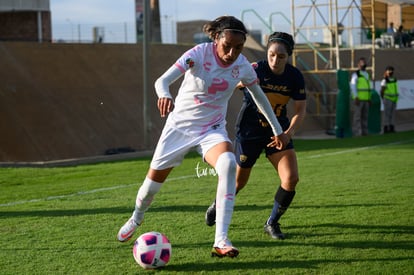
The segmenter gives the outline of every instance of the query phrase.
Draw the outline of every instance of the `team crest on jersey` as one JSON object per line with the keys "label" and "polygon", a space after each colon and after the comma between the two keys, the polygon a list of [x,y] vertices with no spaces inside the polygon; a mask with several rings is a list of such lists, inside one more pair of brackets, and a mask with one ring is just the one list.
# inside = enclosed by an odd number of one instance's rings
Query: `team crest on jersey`
{"label": "team crest on jersey", "polygon": [[187,60],[185,61],[189,68],[192,68],[194,66],[195,62],[190,58],[187,58],[189,59],[185,59]]}
{"label": "team crest on jersey", "polygon": [[209,72],[211,69],[211,65],[213,65],[209,62],[207,62],[203,64],[204,69]]}
{"label": "team crest on jersey", "polygon": [[234,78],[238,78],[240,73],[239,70],[239,66],[234,66],[234,68],[232,70],[232,77]]}
{"label": "team crest on jersey", "polygon": [[246,162],[248,157],[245,155],[240,155],[240,160],[242,163]]}

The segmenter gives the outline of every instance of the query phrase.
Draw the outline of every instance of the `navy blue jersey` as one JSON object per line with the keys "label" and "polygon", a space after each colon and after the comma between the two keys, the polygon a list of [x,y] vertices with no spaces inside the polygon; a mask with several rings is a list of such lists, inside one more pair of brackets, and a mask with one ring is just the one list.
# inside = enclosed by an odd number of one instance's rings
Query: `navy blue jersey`
{"label": "navy blue jersey", "polygon": [[[303,75],[299,70],[290,64],[286,64],[283,74],[279,75],[273,74],[266,59],[252,64],[257,74],[260,86],[265,93],[284,131],[289,127],[290,121],[287,115],[287,104],[291,98],[294,100],[306,100],[305,85]],[[239,140],[244,140],[268,138],[274,135],[270,126],[266,119],[258,109],[248,91],[244,89],[244,95],[243,104],[238,117],[236,125],[236,135]]]}

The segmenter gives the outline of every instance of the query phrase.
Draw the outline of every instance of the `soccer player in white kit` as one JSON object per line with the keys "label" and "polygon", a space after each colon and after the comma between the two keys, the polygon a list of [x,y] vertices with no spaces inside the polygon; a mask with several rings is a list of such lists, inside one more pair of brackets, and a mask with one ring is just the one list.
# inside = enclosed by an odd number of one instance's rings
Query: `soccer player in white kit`
{"label": "soccer player in white kit", "polygon": [[[186,154],[194,147],[202,156],[204,161],[216,169],[218,176],[218,183],[216,195],[216,227],[215,238],[212,251],[212,256],[225,257],[235,257],[240,253],[228,238],[228,230],[231,220],[234,206],[236,179],[236,163],[231,142],[228,137],[225,118],[229,99],[240,81],[247,87],[256,103],[271,125],[274,135],[268,146],[279,148],[284,148],[289,141],[287,136],[282,130],[265,95],[257,83],[257,76],[249,62],[241,53],[246,40],[247,30],[241,21],[231,16],[222,16],[206,24],[203,29],[213,42],[200,44],[187,51],[155,82],[155,88],[158,98],[157,106],[162,117],[169,115],[156,148],[146,177],[138,191],[135,203],[135,209],[131,217],[120,229],[117,236],[118,240],[122,242],[129,240],[143,220],[145,211],[149,208],[154,196],[159,190],[173,168],[180,165]],[[169,86],[184,74],[182,83],[174,103],[169,90]]]}

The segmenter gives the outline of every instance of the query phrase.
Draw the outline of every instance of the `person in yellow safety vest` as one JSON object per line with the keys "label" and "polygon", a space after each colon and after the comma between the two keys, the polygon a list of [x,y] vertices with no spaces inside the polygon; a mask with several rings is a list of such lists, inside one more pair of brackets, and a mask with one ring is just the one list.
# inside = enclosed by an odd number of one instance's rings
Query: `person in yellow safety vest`
{"label": "person in yellow safety vest", "polygon": [[351,95],[354,103],[353,110],[353,122],[352,126],[353,130],[353,134],[356,136],[363,135],[368,135],[368,119],[369,109],[371,98],[371,85],[370,76],[366,70],[367,64],[365,57],[361,57],[358,62],[358,70],[352,74],[350,85],[351,91]]}
{"label": "person in yellow safety vest", "polygon": [[380,93],[383,101],[384,107],[384,133],[391,133],[395,132],[395,125],[394,127],[396,107],[398,99],[398,88],[397,79],[393,76],[394,72],[394,68],[391,66],[387,66],[384,73],[384,76],[381,82],[381,89]]}

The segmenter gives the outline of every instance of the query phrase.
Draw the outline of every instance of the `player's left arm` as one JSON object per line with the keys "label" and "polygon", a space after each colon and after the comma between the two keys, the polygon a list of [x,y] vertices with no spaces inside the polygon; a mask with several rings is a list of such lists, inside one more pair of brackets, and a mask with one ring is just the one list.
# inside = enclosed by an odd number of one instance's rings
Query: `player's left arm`
{"label": "player's left arm", "polygon": [[288,138],[292,138],[297,130],[298,130],[303,122],[306,115],[306,99],[304,100],[295,100],[294,103],[294,113],[291,119],[291,122],[289,128],[284,132],[290,137]]}
{"label": "player's left arm", "polygon": [[292,138],[303,122],[305,118],[306,114],[306,100],[305,83],[303,75],[301,74],[299,70],[296,70],[296,75],[294,83],[295,83],[293,90],[292,98],[294,101],[294,112],[291,118],[290,126],[285,132],[290,139]]}

